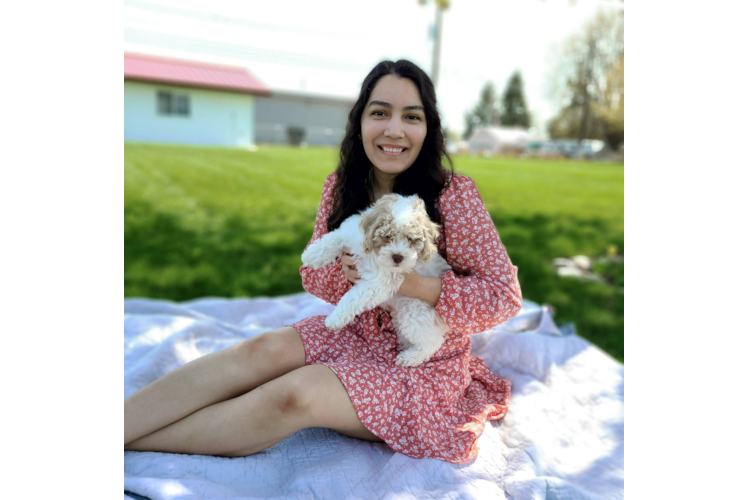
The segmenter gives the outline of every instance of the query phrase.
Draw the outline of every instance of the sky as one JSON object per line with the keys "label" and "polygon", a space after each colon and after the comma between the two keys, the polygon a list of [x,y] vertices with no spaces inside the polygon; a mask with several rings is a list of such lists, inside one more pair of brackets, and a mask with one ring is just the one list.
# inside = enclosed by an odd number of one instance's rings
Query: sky
{"label": "sky", "polygon": [[[347,0],[287,1],[167,0],[124,0],[124,47],[126,51],[176,57],[245,67],[272,89],[355,98],[367,73],[382,59],[410,59],[430,74],[432,62],[432,39],[435,11],[433,0],[423,7],[415,0],[380,0],[376,2]],[[542,138],[547,122],[560,107],[550,96],[547,81],[553,65],[553,49],[578,30],[598,9],[623,8],[617,0],[453,0],[443,16],[440,68],[437,84],[437,98],[444,128],[461,133],[464,128],[464,114],[478,102],[481,89],[490,80],[501,95],[513,71],[519,70],[523,77],[527,104],[533,116],[532,134]]]}

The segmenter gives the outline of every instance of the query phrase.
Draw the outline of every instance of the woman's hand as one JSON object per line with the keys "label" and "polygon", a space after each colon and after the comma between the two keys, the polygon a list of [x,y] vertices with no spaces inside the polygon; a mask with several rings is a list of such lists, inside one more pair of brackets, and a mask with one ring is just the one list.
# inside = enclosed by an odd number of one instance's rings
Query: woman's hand
{"label": "woman's hand", "polygon": [[359,277],[356,267],[355,262],[352,258],[352,254],[350,252],[350,248],[344,246],[343,250],[343,254],[341,258],[341,262],[344,273],[346,277],[350,282],[355,284]]}

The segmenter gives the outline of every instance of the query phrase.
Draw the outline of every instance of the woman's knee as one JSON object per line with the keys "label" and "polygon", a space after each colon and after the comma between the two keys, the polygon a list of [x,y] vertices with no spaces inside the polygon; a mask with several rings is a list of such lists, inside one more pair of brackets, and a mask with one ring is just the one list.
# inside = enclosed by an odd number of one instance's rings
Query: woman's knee
{"label": "woman's knee", "polygon": [[254,366],[261,364],[289,371],[305,365],[305,350],[298,333],[293,327],[284,327],[263,333],[238,343],[232,348],[246,366]]}
{"label": "woman's knee", "polygon": [[278,413],[288,418],[302,417],[308,419],[315,416],[317,412],[317,407],[324,404],[326,393],[325,387],[329,380],[324,371],[329,369],[322,365],[312,365],[294,371],[277,380],[277,384],[262,386],[271,393],[272,403]]}
{"label": "woman's knee", "polygon": [[323,364],[302,367],[258,388],[264,405],[272,407],[277,419],[296,430],[308,427],[326,427],[350,436],[375,441],[382,441],[364,426],[359,419],[344,386],[332,370]]}
{"label": "woman's knee", "polygon": [[348,407],[352,407],[350,400],[344,387],[332,370],[325,365],[317,364],[297,369],[280,379],[276,402],[277,409],[282,413],[290,417],[296,414],[303,415],[305,420],[309,420],[310,425],[329,426],[330,420],[339,417]]}

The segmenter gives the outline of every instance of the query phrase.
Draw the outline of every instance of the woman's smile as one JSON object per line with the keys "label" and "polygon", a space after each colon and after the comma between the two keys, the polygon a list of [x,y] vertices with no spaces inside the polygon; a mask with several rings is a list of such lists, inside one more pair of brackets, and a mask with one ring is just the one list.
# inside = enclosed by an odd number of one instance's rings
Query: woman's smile
{"label": "woman's smile", "polygon": [[394,146],[382,145],[378,145],[378,148],[388,155],[399,155],[405,152],[408,148]]}

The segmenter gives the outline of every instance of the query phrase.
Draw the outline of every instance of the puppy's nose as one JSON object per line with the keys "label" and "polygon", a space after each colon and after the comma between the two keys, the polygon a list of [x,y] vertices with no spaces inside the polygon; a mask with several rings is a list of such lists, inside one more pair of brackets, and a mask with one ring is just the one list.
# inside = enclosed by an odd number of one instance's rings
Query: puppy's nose
{"label": "puppy's nose", "polygon": [[393,255],[392,258],[395,263],[398,264],[403,261],[403,256],[399,255]]}

